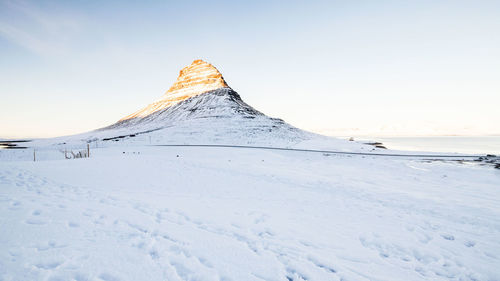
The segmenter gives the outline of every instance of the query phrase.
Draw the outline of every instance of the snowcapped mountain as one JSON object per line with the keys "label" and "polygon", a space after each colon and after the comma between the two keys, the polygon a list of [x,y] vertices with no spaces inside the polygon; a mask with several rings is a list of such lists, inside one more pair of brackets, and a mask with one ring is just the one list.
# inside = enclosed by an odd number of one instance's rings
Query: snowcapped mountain
{"label": "snowcapped mountain", "polygon": [[[265,115],[245,103],[238,94],[228,86],[221,74],[213,65],[201,60],[195,60],[192,64],[182,69],[179,74],[177,80],[172,86],[161,98],[142,109],[121,119],[116,123],[100,130],[105,130],[121,128],[140,128],[157,129],[176,122],[198,119],[239,118],[254,119],[258,117],[265,117]],[[278,119],[272,119],[270,123],[285,124]]]}
{"label": "snowcapped mountain", "polygon": [[97,138],[107,140],[118,137],[136,136],[142,134],[154,135],[155,139],[170,142],[195,143],[247,143],[294,142],[309,139],[313,134],[298,129],[277,118],[270,118],[244,102],[236,91],[230,88],[218,70],[212,65],[202,60],[195,60],[192,64],[182,69],[176,81],[162,97],[144,108],[121,119],[116,123],[96,131],[92,135]]}
{"label": "snowcapped mountain", "polygon": [[115,145],[174,144],[216,144],[239,145],[258,145],[288,147],[297,147],[338,149],[346,151],[359,151],[364,150],[364,145],[319,135],[301,130],[288,124],[281,119],[269,117],[255,109],[243,101],[238,93],[229,87],[222,75],[214,66],[202,60],[195,60],[192,64],[182,69],[176,81],[164,95],[154,102],[139,110],[122,118],[112,125],[82,134],[48,139],[41,139],[30,142],[28,146],[41,146],[78,147],[85,143],[97,143],[101,146]]}

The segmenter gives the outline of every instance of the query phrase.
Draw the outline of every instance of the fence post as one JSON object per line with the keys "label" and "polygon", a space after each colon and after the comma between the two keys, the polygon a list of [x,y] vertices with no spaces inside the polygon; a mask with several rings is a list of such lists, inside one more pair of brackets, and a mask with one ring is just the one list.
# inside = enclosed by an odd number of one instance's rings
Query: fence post
{"label": "fence post", "polygon": [[36,156],[35,149],[33,149],[33,161],[36,162]]}
{"label": "fence post", "polygon": [[89,143],[87,143],[87,157],[90,157],[90,154]]}

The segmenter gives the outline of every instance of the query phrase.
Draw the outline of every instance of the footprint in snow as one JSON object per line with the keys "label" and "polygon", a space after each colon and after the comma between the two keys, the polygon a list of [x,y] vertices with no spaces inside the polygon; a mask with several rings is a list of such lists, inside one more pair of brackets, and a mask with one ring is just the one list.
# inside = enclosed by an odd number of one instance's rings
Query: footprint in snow
{"label": "footprint in snow", "polygon": [[309,262],[310,262],[319,268],[320,268],[330,273],[336,273],[337,271],[331,266],[327,265],[324,263],[320,262],[316,259],[311,257],[308,258]]}
{"label": "footprint in snow", "polygon": [[491,252],[484,252],[484,256],[485,255],[489,257],[494,259],[498,259],[498,257],[496,256],[497,255]]}
{"label": "footprint in snow", "polygon": [[37,266],[35,267],[42,269],[47,269],[45,270],[57,268],[58,266],[62,264],[62,262],[58,261],[44,261],[46,262],[42,262],[34,265]]}
{"label": "footprint in snow", "polygon": [[455,237],[453,235],[449,234],[442,234],[440,235],[444,238],[443,239],[451,241],[455,240]]}
{"label": "footprint in snow", "polygon": [[42,219],[34,218],[30,218],[25,221],[26,224],[35,225],[43,225],[47,224],[47,221],[46,221]]}
{"label": "footprint in snow", "polygon": [[40,243],[34,246],[34,248],[38,251],[45,251],[56,248],[63,248],[67,246],[68,245],[59,245],[54,241],[49,241],[45,243]]}
{"label": "footprint in snow", "polygon": [[80,226],[78,223],[74,222],[68,222],[68,226],[74,228],[76,228]]}
{"label": "footprint in snow", "polygon": [[15,201],[10,204],[12,207],[19,207],[21,204],[21,202],[17,201]]}
{"label": "footprint in snow", "polygon": [[105,281],[117,281],[121,280],[119,278],[108,273],[103,273],[99,275],[99,278]]}
{"label": "footprint in snow", "polygon": [[206,267],[211,268],[213,268],[213,265],[206,259],[202,257],[197,257],[198,261],[203,265]]}
{"label": "footprint in snow", "polygon": [[473,241],[467,241],[463,244],[467,247],[474,247],[476,243]]}
{"label": "footprint in snow", "polygon": [[164,219],[164,217],[161,212],[158,212],[155,214],[156,220],[157,223],[161,224]]}

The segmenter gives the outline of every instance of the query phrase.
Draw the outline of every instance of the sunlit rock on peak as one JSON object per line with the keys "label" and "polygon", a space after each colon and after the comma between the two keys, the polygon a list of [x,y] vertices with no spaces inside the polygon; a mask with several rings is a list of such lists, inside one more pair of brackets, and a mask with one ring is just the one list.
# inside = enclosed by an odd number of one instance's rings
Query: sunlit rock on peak
{"label": "sunlit rock on peak", "polygon": [[176,81],[164,95],[159,99],[151,104],[140,110],[121,119],[120,121],[136,118],[144,117],[161,110],[174,105],[189,98],[214,90],[221,88],[229,88],[222,75],[213,65],[202,60],[198,59],[193,61],[191,65],[187,66],[180,70],[179,75]]}

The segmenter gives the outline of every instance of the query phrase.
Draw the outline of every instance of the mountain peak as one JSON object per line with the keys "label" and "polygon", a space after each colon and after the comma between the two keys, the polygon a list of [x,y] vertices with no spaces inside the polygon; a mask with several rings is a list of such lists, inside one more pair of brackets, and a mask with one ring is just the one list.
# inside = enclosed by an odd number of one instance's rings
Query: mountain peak
{"label": "mountain peak", "polygon": [[229,88],[222,75],[213,65],[200,59],[198,59],[193,61],[191,65],[187,66],[180,70],[179,75],[176,81],[164,95],[158,100],[140,110],[121,119],[120,121],[122,121],[134,118],[141,118],[176,104],[189,98],[211,91],[221,88]]}
{"label": "mountain peak", "polygon": [[[193,61],[191,65],[187,66],[180,70],[179,75],[176,81],[164,96],[171,96],[186,92],[190,92],[209,91],[228,86],[221,74],[213,65],[202,60],[198,59]],[[197,94],[203,93],[201,92]]]}
{"label": "mountain peak", "polygon": [[278,141],[288,143],[309,139],[311,135],[292,126],[280,119],[268,117],[244,102],[236,91],[230,88],[224,80],[221,73],[212,65],[202,60],[196,60],[180,71],[177,80],[161,98],[135,113],[128,116],[109,126],[98,130],[103,141],[109,140],[118,141],[134,137],[133,142],[141,139],[140,135],[153,133],[158,143],[230,143],[274,143]]}

